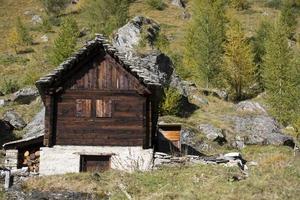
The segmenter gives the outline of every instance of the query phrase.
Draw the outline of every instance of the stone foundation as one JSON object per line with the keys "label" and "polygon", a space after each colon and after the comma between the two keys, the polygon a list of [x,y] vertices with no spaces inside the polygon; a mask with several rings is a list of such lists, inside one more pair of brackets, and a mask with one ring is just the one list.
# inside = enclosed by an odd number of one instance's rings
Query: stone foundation
{"label": "stone foundation", "polygon": [[18,161],[18,150],[12,149],[10,149],[5,151],[5,161],[4,163],[6,168],[11,169],[17,169]]}
{"label": "stone foundation", "polygon": [[144,149],[141,147],[122,147],[100,146],[62,146],[56,145],[50,148],[48,147],[42,147],[40,155],[40,175],[49,175],[71,173],[80,172],[80,155],[111,155],[111,168],[131,172],[135,170],[139,170],[144,171],[151,169],[153,164],[153,149]]}

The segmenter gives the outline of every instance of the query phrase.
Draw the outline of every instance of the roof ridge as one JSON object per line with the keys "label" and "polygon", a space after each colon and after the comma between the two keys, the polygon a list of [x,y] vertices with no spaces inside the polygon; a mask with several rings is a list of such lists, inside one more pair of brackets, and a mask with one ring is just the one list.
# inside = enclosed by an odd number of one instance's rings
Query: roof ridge
{"label": "roof ridge", "polygon": [[48,86],[50,86],[69,70],[78,62],[84,57],[86,56],[96,48],[100,45],[104,50],[107,53],[111,56],[128,71],[139,79],[143,83],[145,84],[160,85],[158,81],[150,78],[152,77],[149,71],[146,75],[143,71],[145,71],[139,65],[135,65],[126,58],[126,54],[119,51],[114,47],[104,35],[96,33],[94,39],[88,41],[84,44],[82,48],[73,53],[73,54],[60,64],[51,72],[46,75],[42,76],[39,80],[36,81],[36,85],[40,92],[44,90]]}

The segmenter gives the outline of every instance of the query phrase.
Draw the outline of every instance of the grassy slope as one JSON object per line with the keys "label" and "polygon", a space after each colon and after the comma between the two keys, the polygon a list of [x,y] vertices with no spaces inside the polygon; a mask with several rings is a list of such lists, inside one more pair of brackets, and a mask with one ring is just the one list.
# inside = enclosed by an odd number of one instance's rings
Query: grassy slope
{"label": "grassy slope", "polygon": [[[238,183],[231,183],[226,180],[239,171],[235,169],[226,168],[219,166],[196,166],[171,169],[168,168],[148,173],[135,173],[131,175],[118,172],[110,172],[100,175],[99,180],[91,175],[87,174],[52,177],[45,179],[40,177],[34,184],[32,180],[27,186],[31,188],[35,187],[46,190],[51,189],[74,189],[84,191],[96,191],[101,194],[112,192],[113,199],[121,199],[125,196],[116,186],[121,182],[126,185],[129,193],[138,199],[163,199],[192,199],[199,198],[218,199],[221,194],[227,199],[251,199],[255,196],[259,199],[295,199],[299,195],[300,171],[299,157],[292,157],[292,150],[284,147],[257,147],[253,146],[242,150],[247,160],[259,160],[259,166],[251,168],[251,174],[249,179]],[[1,56],[8,54],[14,54],[12,50],[7,48],[6,41],[8,31],[12,26],[17,16],[21,16],[30,28],[35,40],[38,41],[44,33],[40,32],[30,22],[31,17],[25,16],[24,11],[30,10],[37,14],[42,15],[41,7],[38,1],[30,0],[0,0],[0,32],[2,36],[0,43],[0,87],[4,78],[18,80],[22,85],[32,82],[41,75],[50,71],[53,67],[48,64],[45,54],[51,46],[56,34],[57,28],[54,28],[54,33],[47,33],[50,39],[49,43],[42,43],[32,46],[36,52],[19,56],[27,58],[31,60],[25,64],[13,63],[9,65],[1,63]],[[181,18],[182,10],[169,4],[164,11],[153,10],[143,0],[137,0],[130,6],[130,16],[143,15],[151,18],[161,24],[162,31],[170,40],[170,52],[181,52],[183,48],[182,44],[187,21]],[[174,119],[190,125],[198,123],[208,122],[224,128],[230,128],[230,124],[224,124],[219,117],[225,113],[230,114],[234,113],[233,104],[224,102],[209,96],[210,104],[198,110],[188,119]],[[252,0],[253,4],[249,10],[238,12],[239,17],[251,37],[262,19],[271,20],[278,14],[277,10],[264,7],[261,0]],[[0,109],[0,116],[8,109],[16,109],[28,122],[40,106],[40,102],[34,102],[30,105],[21,106],[14,105]],[[80,15],[74,15],[82,28],[87,26],[86,19]]]}
{"label": "grassy slope", "polygon": [[300,157],[295,158],[290,150],[285,147],[259,147],[254,146],[245,148],[242,152],[247,160],[254,160],[258,162],[258,166],[250,166],[250,177],[239,182],[230,182],[232,176],[241,174],[237,168],[229,168],[218,165],[203,165],[185,166],[170,168],[164,168],[144,173],[137,172],[132,174],[128,174],[123,172],[111,171],[100,174],[99,177],[92,174],[70,174],[63,176],[53,176],[37,178],[33,178],[24,184],[25,190],[38,189],[45,191],[66,190],[72,190],[84,192],[93,192],[98,193],[102,198],[110,194],[111,199],[126,199],[124,193],[120,190],[119,185],[122,184],[126,187],[126,191],[135,199],[236,199],[297,199],[300,194]]}

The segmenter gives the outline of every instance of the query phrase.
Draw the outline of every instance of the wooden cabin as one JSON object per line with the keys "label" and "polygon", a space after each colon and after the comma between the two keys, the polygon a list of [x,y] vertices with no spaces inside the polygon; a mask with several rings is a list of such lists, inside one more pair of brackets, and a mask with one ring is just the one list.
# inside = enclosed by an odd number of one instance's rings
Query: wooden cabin
{"label": "wooden cabin", "polygon": [[[99,171],[112,168],[131,170],[138,166],[145,170],[151,161],[158,113],[159,92],[161,88],[154,73],[146,70],[139,66],[134,66],[106,42],[108,41],[99,34],[95,39],[89,42],[81,49],[52,72],[38,80],[36,85],[41,95],[46,108],[45,117],[45,126],[44,143],[45,147],[41,148],[40,163],[40,174],[53,174],[83,171]],[[141,164],[140,160],[146,163]]]}

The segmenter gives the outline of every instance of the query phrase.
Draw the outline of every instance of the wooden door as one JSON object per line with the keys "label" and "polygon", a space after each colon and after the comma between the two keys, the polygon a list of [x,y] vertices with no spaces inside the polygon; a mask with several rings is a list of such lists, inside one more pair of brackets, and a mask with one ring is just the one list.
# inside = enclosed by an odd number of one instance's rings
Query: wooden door
{"label": "wooden door", "polygon": [[97,156],[87,155],[83,155],[85,156],[81,156],[81,171],[84,172],[102,172],[110,169],[110,160],[111,156],[107,155],[103,156]]}

